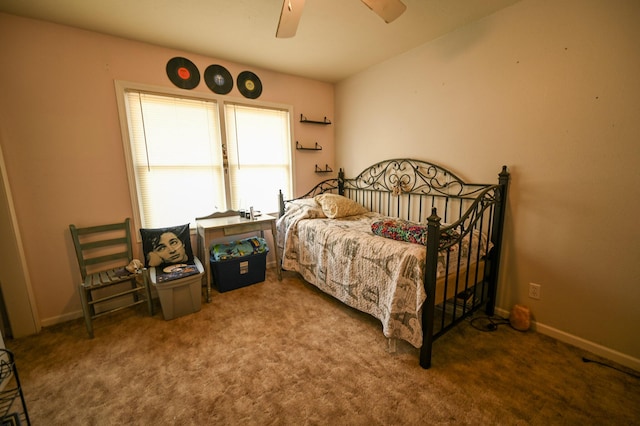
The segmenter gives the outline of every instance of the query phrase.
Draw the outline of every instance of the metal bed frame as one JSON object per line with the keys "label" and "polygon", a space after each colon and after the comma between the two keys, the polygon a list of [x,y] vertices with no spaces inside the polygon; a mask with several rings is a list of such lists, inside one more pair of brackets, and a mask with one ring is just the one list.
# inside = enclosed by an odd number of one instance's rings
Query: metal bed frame
{"label": "metal bed frame", "polygon": [[[506,165],[502,167],[497,184],[467,183],[450,171],[433,163],[412,159],[393,159],[379,162],[367,168],[354,178],[346,178],[341,168],[337,178],[325,179],[299,198],[310,198],[325,192],[343,195],[382,215],[428,225],[424,286],[427,298],[422,308],[422,323],[423,341],[420,351],[420,365],[425,369],[431,367],[433,342],[447,331],[484,306],[487,315],[494,315],[509,177]],[[487,242],[483,243],[480,237],[474,244],[485,244],[486,255],[477,259],[467,258],[468,264],[478,265],[483,261],[484,267],[461,273],[460,262],[450,263],[452,251],[457,256],[463,256],[463,250],[451,251],[457,244],[461,247],[463,238],[474,239],[469,235],[474,230],[487,236]],[[444,295],[456,294],[436,305],[437,264],[440,256],[444,256],[447,274],[444,278]],[[280,217],[284,214],[286,201],[280,192]],[[456,236],[441,240],[441,235]],[[472,256],[469,249],[466,256]]]}

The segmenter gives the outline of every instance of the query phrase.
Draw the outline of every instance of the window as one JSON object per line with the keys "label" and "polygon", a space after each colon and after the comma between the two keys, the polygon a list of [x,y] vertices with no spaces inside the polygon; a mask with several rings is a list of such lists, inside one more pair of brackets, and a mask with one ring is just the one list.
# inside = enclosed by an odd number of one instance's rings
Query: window
{"label": "window", "polygon": [[196,217],[205,216],[213,212],[252,207],[266,213],[278,211],[277,194],[281,189],[288,197],[291,193],[292,169],[291,160],[290,109],[286,107],[228,102],[219,98],[189,98],[176,94],[166,94],[122,86],[122,97],[127,127],[123,133],[129,169],[133,202],[139,211],[139,226],[150,228],[193,222]]}
{"label": "window", "polygon": [[290,194],[291,171],[290,156],[289,116],[288,111],[275,110],[237,105],[225,105],[227,129],[229,176],[231,203],[234,209],[247,209],[251,206],[269,206],[268,212],[278,211],[277,198],[278,189],[282,188],[284,194]]}

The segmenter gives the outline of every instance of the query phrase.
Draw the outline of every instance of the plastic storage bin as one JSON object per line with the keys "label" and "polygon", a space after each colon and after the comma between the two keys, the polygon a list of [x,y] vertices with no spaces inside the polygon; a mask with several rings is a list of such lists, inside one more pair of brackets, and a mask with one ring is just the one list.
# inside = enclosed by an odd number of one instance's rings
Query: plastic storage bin
{"label": "plastic storage bin", "polygon": [[169,320],[182,316],[197,312],[201,309],[201,298],[202,278],[204,269],[199,259],[193,258],[198,269],[198,273],[187,277],[158,283],[155,268],[150,268],[150,276],[152,284],[156,289],[159,296],[164,319]]}
{"label": "plastic storage bin", "polygon": [[211,245],[210,265],[212,273],[212,285],[220,292],[224,292],[244,287],[264,281],[266,272],[266,259],[269,249],[264,238],[253,237],[229,243],[215,244]]}

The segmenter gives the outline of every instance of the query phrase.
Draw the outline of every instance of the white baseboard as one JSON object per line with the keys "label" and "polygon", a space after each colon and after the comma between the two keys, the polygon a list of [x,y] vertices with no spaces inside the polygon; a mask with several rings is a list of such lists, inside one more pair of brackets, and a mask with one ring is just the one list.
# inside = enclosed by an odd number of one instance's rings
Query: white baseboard
{"label": "white baseboard", "polygon": [[[636,371],[640,371],[640,359],[633,357],[579,337],[535,321],[531,322],[531,330],[535,331],[554,338],[560,341],[590,352],[594,354],[610,360],[624,366],[632,369]],[[503,317],[508,318],[511,312],[496,307],[496,313]]]}
{"label": "white baseboard", "polygon": [[58,316],[46,318],[41,319],[41,326],[46,327],[62,323],[68,321],[83,317],[83,313],[81,309],[73,312]]}

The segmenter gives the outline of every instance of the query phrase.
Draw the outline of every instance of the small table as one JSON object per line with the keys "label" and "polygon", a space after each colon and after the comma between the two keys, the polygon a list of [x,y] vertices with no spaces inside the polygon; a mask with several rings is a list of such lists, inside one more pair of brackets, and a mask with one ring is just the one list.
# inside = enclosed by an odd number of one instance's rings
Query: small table
{"label": "small table", "polygon": [[208,245],[211,240],[228,236],[260,231],[262,237],[264,237],[264,230],[270,230],[272,234],[274,247],[274,252],[278,276],[278,280],[282,279],[279,257],[277,247],[276,217],[269,215],[263,214],[257,217],[253,220],[241,217],[237,211],[228,211],[226,212],[218,212],[206,217],[196,218],[197,230],[197,245],[198,255],[202,261],[205,270],[206,288],[206,301],[211,302],[211,291],[212,277],[211,273],[209,247]]}

